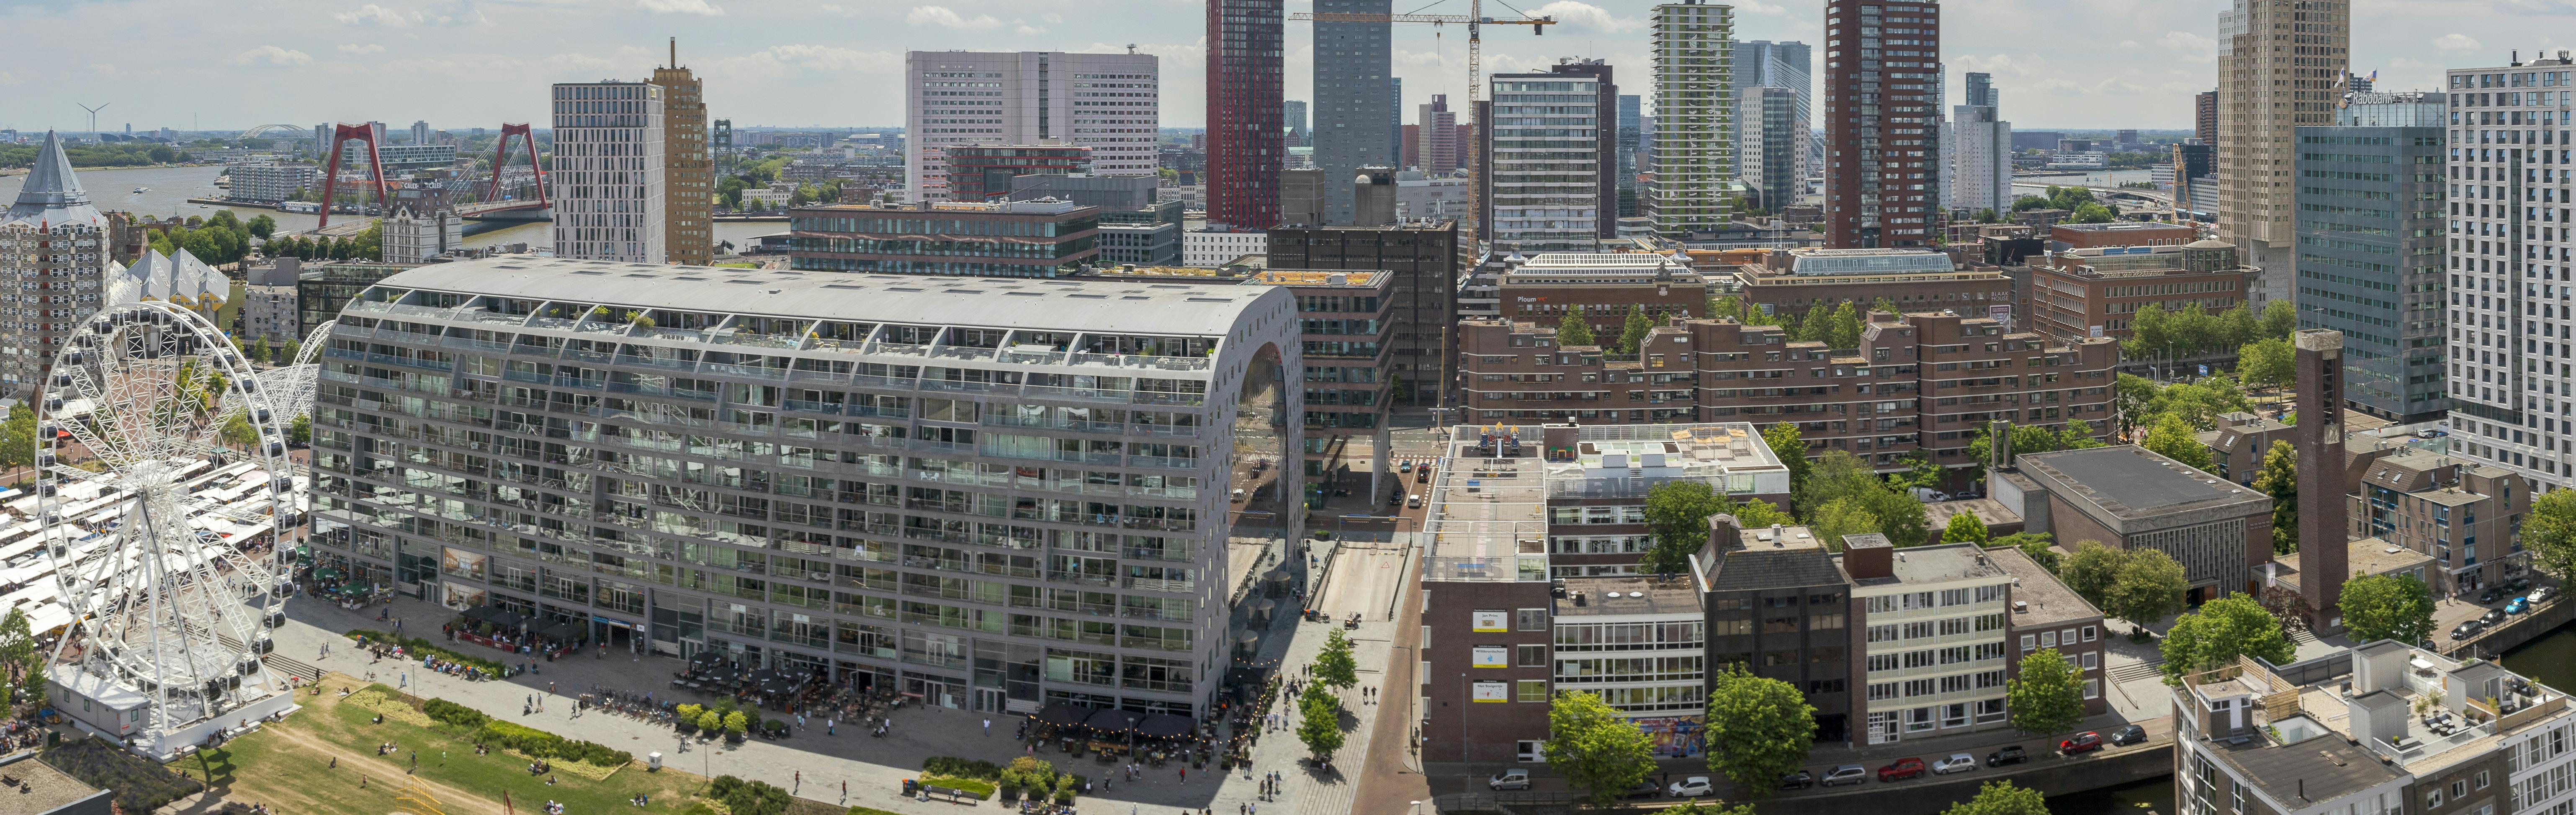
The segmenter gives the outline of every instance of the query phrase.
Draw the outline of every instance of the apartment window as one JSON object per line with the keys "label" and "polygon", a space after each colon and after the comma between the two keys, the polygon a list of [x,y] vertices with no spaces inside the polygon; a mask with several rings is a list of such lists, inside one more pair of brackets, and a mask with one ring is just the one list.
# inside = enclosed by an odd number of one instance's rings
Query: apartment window
{"label": "apartment window", "polygon": [[2445,799],[2443,793],[2439,788],[2426,793],[2426,804],[2427,808],[2436,808],[2440,807]]}
{"label": "apartment window", "polygon": [[1521,762],[1544,762],[1543,741],[1522,740],[1517,742],[1517,760]]}
{"label": "apartment window", "polygon": [[2022,635],[2020,638],[2020,646],[2022,651],[2027,652],[2032,651],[2036,649],[2036,637],[2033,635]]}
{"label": "apartment window", "polygon": [[1521,631],[1546,631],[1548,624],[1548,609],[1542,608],[1526,608],[1517,610],[1517,629]]}
{"label": "apartment window", "polygon": [[1516,699],[1520,702],[1533,702],[1544,703],[1549,701],[1548,686],[1547,680],[1517,680],[1516,685]]}
{"label": "apartment window", "polygon": [[2453,799],[2461,799],[2466,797],[2468,792],[2467,780],[2454,781],[2450,786],[2450,793]]}
{"label": "apartment window", "polygon": [[1549,658],[1549,645],[1531,645],[1525,644],[1517,646],[1518,657],[1516,663],[1518,667],[1547,667]]}
{"label": "apartment window", "polygon": [[2229,782],[2231,788],[2232,812],[2242,815],[2246,811],[2247,795],[2247,789],[2244,784],[2231,778]]}
{"label": "apartment window", "polygon": [[2099,659],[2099,652],[2087,652],[2082,654],[2081,661],[2082,669],[2089,670],[2095,669],[2098,665]]}
{"label": "apartment window", "polygon": [[2089,625],[2082,628],[2082,641],[2087,642],[2092,642],[2097,640],[2097,627]]}
{"label": "apartment window", "polygon": [[2071,646],[2078,641],[2078,629],[2070,628],[2064,630],[2061,634],[2061,642]]}
{"label": "apartment window", "polygon": [[2058,636],[2056,632],[2044,632],[2039,635],[2040,639],[2040,646],[2048,648],[2053,648],[2057,646],[2058,642]]}
{"label": "apartment window", "polygon": [[2478,772],[2475,778],[2475,788],[2479,790],[2485,790],[2489,785],[2489,771],[2482,770]]}

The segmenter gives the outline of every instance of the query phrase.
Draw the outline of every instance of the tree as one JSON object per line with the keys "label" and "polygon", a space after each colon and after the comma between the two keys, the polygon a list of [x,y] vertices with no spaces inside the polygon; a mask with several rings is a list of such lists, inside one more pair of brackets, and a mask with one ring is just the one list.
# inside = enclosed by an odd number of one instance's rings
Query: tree
{"label": "tree", "polygon": [[1832,310],[1820,304],[1807,309],[1799,324],[1799,333],[1793,340],[1824,342],[1829,343],[1832,332]]}
{"label": "tree", "polygon": [[2018,532],[1992,541],[1989,547],[2009,547],[2017,549],[2043,568],[2054,575],[2059,571],[2060,557],[2051,547],[2052,534],[2045,533]]}
{"label": "tree", "polygon": [[2071,222],[2079,224],[2108,223],[2115,219],[2115,214],[2113,210],[2099,203],[2085,203],[2076,208],[2070,218]]}
{"label": "tree", "polygon": [[1557,347],[1592,346],[1596,341],[1592,329],[1575,310],[1569,310],[1561,321],[1557,331],[1556,341]]}
{"label": "tree", "polygon": [[2224,340],[2228,345],[2241,346],[2263,339],[2258,318],[2254,314],[2250,302],[2241,300],[2237,305],[2221,315],[2221,322],[2224,327]]}
{"label": "tree", "polygon": [[1655,324],[1653,320],[1646,315],[1641,305],[1633,304],[1625,320],[1619,342],[1619,352],[1630,354],[1639,353]]}
{"label": "tree", "polygon": [[2098,608],[2105,606],[2108,594],[2125,560],[2125,553],[2110,548],[2097,541],[2085,540],[2076,542],[2057,572],[2062,581],[2080,597]]}
{"label": "tree", "polygon": [[2209,449],[2198,441],[2195,430],[2178,415],[2165,414],[2151,427],[2140,446],[2189,466],[2206,471],[2215,467]]}
{"label": "tree", "polygon": [[2297,506],[2298,482],[2296,448],[2286,440],[2275,440],[2264,456],[2259,470],[2252,481],[2252,486],[2274,499],[2270,517],[2272,544],[2278,554],[2285,554],[2297,550]]}
{"label": "tree", "polygon": [[2127,552],[2106,595],[2102,608],[2106,614],[2143,627],[2182,609],[2188,584],[2184,568],[2165,552],[2153,549],[2136,549]]}
{"label": "tree", "polygon": [[2161,642],[2162,672],[2168,684],[2178,685],[2184,675],[2234,664],[2238,656],[2253,656],[2275,664],[2286,664],[2295,653],[2295,644],[2289,640],[2279,620],[2252,598],[2240,592],[2204,604],[2196,611],[2182,615]]}
{"label": "tree", "polygon": [[2027,734],[2037,735],[2066,731],[2079,723],[2086,715],[2082,693],[2083,677],[2080,669],[2055,648],[2044,648],[2020,657],[2015,678],[2008,679],[2006,703],[2013,727]]}
{"label": "tree", "polygon": [[30,622],[23,609],[12,607],[0,621],[0,716],[10,715],[20,703],[32,700],[40,692],[42,679],[41,672],[42,664],[32,632]]}
{"label": "tree", "polygon": [[261,214],[256,216],[248,222],[247,229],[250,235],[264,241],[268,239],[275,233],[276,223],[274,218],[266,214]]}
{"label": "tree", "polygon": [[1794,422],[1779,422],[1763,430],[1764,440],[1771,451],[1789,470],[1793,494],[1803,489],[1813,471],[1813,462],[1807,458],[1808,447],[1801,437],[1799,427]]}
{"label": "tree", "polygon": [[1337,701],[1323,684],[1309,684],[1297,703],[1302,717],[1296,735],[1309,751],[1310,755],[1319,761],[1328,761],[1343,744],[1346,739],[1340,728],[1339,718],[1341,711]]}
{"label": "tree", "polygon": [[1317,684],[1339,689],[1346,689],[1356,686],[1358,681],[1352,643],[1340,628],[1334,628],[1328,632],[1327,639],[1311,668]]}
{"label": "tree", "polygon": [[1942,543],[1973,543],[1982,546],[1988,542],[1990,535],[1988,528],[1974,512],[1959,512],[1951,517],[1945,527],[1942,537]]}
{"label": "tree", "polygon": [[1893,545],[1901,547],[1920,545],[1934,540],[1922,504],[1874,472],[1870,465],[1846,451],[1833,450],[1818,459],[1803,492],[1792,491],[1794,503],[1814,525],[1821,516],[1823,508],[1838,499],[1849,498],[1877,520],[1876,530],[1886,535]]}
{"label": "tree", "polygon": [[2422,581],[2410,575],[2368,575],[2353,578],[2344,583],[2338,602],[2338,610],[2351,637],[2356,643],[2390,639],[2411,645],[2428,640],[2434,631],[2433,604],[2429,589]]}
{"label": "tree", "polygon": [[8,407],[5,421],[0,421],[0,471],[10,471],[32,464],[37,440],[36,410],[30,405],[21,404]]}
{"label": "tree", "polygon": [[2010,781],[1995,781],[1982,784],[1978,793],[1968,801],[1953,803],[1942,815],[2051,815],[2044,796],[2039,790],[2017,786]]}
{"label": "tree", "polygon": [[1832,551],[1840,551],[1846,536],[1885,532],[1880,520],[1856,499],[1845,497],[1834,499],[1818,509],[1808,523],[1811,532]]}
{"label": "tree", "polygon": [[2161,390],[2152,380],[2126,373],[2116,373],[2112,396],[2118,435],[2129,438],[2137,428],[2153,424],[2152,407]]}
{"label": "tree", "polygon": [[1981,210],[1976,217],[1977,222],[1983,224],[1994,224],[2001,223],[2002,219],[1998,213],[1992,208],[1986,208]]}
{"label": "tree", "polygon": [[1816,726],[1813,708],[1798,688],[1786,682],[1754,675],[1741,663],[1713,673],[1704,733],[1709,768],[1742,786],[1755,801],[1766,797],[1777,788],[1782,778],[1800,769],[1812,747]]}
{"label": "tree", "polygon": [[312,422],[309,413],[298,413],[291,421],[287,432],[289,441],[299,444],[309,444],[311,439]]}
{"label": "tree", "polygon": [[266,337],[262,336],[252,342],[246,352],[247,356],[254,361],[267,361],[273,356],[272,346]]}
{"label": "tree", "polygon": [[277,347],[274,355],[271,360],[274,364],[283,365],[292,365],[300,353],[300,341],[289,339]]}
{"label": "tree", "polygon": [[2261,336],[2269,338],[2288,338],[2297,330],[2298,322],[2297,309],[2290,300],[2276,299],[2268,302],[2261,314],[2260,323]]}
{"label": "tree", "polygon": [[700,729],[711,733],[721,731],[724,723],[723,717],[717,712],[711,710],[705,712],[696,720]]}
{"label": "tree", "polygon": [[[2558,489],[2542,493],[2532,501],[2521,531],[2525,547],[2532,551],[2532,565],[2563,581],[2576,580],[2576,490]],[[17,417],[13,413],[13,426]]]}
{"label": "tree", "polygon": [[1733,516],[1741,529],[1750,529],[1780,525],[1794,525],[1798,523],[1797,519],[1777,505],[1763,499],[1749,499],[1741,503],[1729,505],[1723,512]]}
{"label": "tree", "polygon": [[1585,791],[1585,798],[1595,804],[1611,804],[1655,769],[1652,744],[1644,732],[1591,692],[1571,691],[1557,694],[1549,709],[1550,737],[1541,745],[1550,769],[1565,776],[1570,786]]}
{"label": "tree", "polygon": [[2284,387],[2294,383],[2295,371],[2295,351],[2286,339],[2266,338],[2239,347],[2237,373],[2246,384],[2268,387]]}
{"label": "tree", "polygon": [[1641,569],[1660,575],[1678,574],[1688,569],[1689,559],[1708,539],[1707,519],[1728,506],[1728,499],[1703,481],[1668,481],[1649,487],[1644,514],[1653,545],[1641,560]]}
{"label": "tree", "polygon": [[1857,349],[1865,326],[1858,309],[1851,300],[1843,300],[1831,313],[1828,328],[1828,337],[1823,338],[1832,349]]}
{"label": "tree", "polygon": [[749,718],[743,711],[737,710],[724,714],[723,723],[725,732],[730,735],[740,735],[748,731]]}

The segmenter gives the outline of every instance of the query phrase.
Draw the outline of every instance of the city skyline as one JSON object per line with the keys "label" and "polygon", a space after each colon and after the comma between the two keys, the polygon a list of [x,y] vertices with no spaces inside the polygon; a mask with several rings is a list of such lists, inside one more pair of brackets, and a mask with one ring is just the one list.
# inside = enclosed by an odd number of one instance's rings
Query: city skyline
{"label": "city skyline", "polygon": [[[89,117],[77,104],[118,103],[100,116],[99,128],[241,129],[264,123],[424,119],[437,129],[496,127],[500,121],[541,121],[546,84],[642,77],[665,60],[665,38],[678,34],[681,61],[706,80],[711,116],[757,126],[896,127],[902,123],[902,89],[882,80],[900,74],[907,49],[1123,51],[1128,43],[1165,60],[1163,127],[1197,127],[1203,122],[1204,0],[947,0],[890,4],[826,3],[795,7],[722,0],[597,0],[525,8],[460,0],[348,4],[294,3],[257,16],[160,0],[60,7],[11,6],[0,17],[27,35],[21,56],[0,66],[0,84],[18,103],[0,114],[0,128],[87,132]],[[2215,85],[2217,0],[2111,8],[2016,0],[1949,7],[1945,55],[1953,99],[1967,71],[1989,72],[2014,101],[2005,116],[2027,129],[2190,127],[2192,95]],[[2555,51],[2557,43],[2508,41],[2533,18],[2576,17],[2576,6],[2515,0],[2419,0],[2361,5],[2354,11],[2353,67],[2379,71],[2384,89],[2435,88],[2445,66],[2498,63],[2509,49]],[[1648,65],[1647,5],[1559,0],[1525,9],[1561,21],[1545,38],[1516,30],[1494,31],[1484,44],[1487,73],[1541,70],[1565,56],[1594,57],[1640,72]],[[1417,24],[1394,27],[1393,68],[1414,101],[1441,93],[1465,99],[1465,31]],[[1736,5],[1737,38],[1821,43],[1822,3],[1750,0]],[[127,95],[137,80],[177,78],[259,88],[221,109],[185,108]],[[1311,24],[1291,22],[1285,66],[1287,99],[1311,99]],[[117,30],[128,46],[106,56],[82,46],[101,30]],[[1425,13],[1463,13],[1464,0],[1447,0]],[[2115,36],[2041,36],[2069,32],[2118,32]],[[1138,2],[1167,8],[1136,14]]]}

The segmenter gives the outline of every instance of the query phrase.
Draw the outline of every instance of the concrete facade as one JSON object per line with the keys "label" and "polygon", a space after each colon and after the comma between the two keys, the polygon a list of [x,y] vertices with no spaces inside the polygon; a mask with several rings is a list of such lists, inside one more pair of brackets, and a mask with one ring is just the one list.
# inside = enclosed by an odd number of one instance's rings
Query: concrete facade
{"label": "concrete facade", "polygon": [[[2255,304],[2291,297],[2298,189],[2306,183],[2296,176],[2296,127],[2333,124],[2336,105],[2334,89],[2350,67],[2350,3],[2346,0],[2314,0],[2297,8],[2258,0],[2234,0],[2218,17],[2218,87],[2216,120],[2220,226],[2222,236],[2244,250],[2249,263],[2265,270],[2251,294]],[[2295,38],[2299,51],[2295,60],[2284,51]]]}
{"label": "concrete facade", "polygon": [[1722,227],[1732,220],[1731,191],[1740,182],[1733,162],[1736,137],[1736,86],[1730,81],[1733,68],[1733,6],[1682,0],[1654,5],[1651,22],[1653,97],[1652,150],[1640,207],[1657,234],[1676,239]]}
{"label": "concrete facade", "polygon": [[[2576,330],[2576,314],[2565,301],[2576,294],[2560,277],[2576,273],[2576,246],[2569,172],[2554,166],[2534,167],[2552,140],[2563,151],[2576,132],[2526,129],[2533,118],[2567,123],[2576,112],[2576,101],[2555,90],[2545,101],[2533,87],[2566,87],[2576,76],[2576,62],[2560,56],[2509,65],[2451,69],[2445,79],[2453,124],[2446,129],[2446,218],[2452,222],[2445,283],[2455,301],[2449,306],[2453,337],[2448,342],[2451,445],[2455,454],[2475,458],[2555,488],[2576,487],[2576,426],[2558,414],[2575,409],[2565,379],[2576,372],[2565,361],[2576,349],[2555,335]],[[2558,208],[2537,206],[2555,198]],[[2535,175],[2543,167],[2558,172]]]}
{"label": "concrete facade", "polygon": [[557,83],[551,91],[553,158],[548,180],[554,217],[551,229],[556,257],[636,263],[667,263],[666,173],[664,87],[646,82],[607,81],[592,83]]}
{"label": "concrete facade", "polygon": [[[1037,145],[1051,141],[1091,148],[1092,171],[1104,174],[1154,174],[1157,169],[1156,130],[1159,126],[1159,60],[1153,54],[1123,53],[912,51],[906,55],[906,185],[912,202],[951,200],[944,151],[950,146],[976,144]],[[1275,95],[1268,103],[1273,117],[1282,111]]]}

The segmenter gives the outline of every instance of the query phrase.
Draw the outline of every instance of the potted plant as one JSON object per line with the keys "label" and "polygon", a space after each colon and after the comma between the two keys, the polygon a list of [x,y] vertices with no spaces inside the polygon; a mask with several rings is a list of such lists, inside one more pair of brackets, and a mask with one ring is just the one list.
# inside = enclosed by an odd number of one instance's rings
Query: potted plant
{"label": "potted plant", "polygon": [[727,741],[731,743],[741,743],[749,727],[749,717],[738,710],[725,714],[723,721],[723,725]]}

